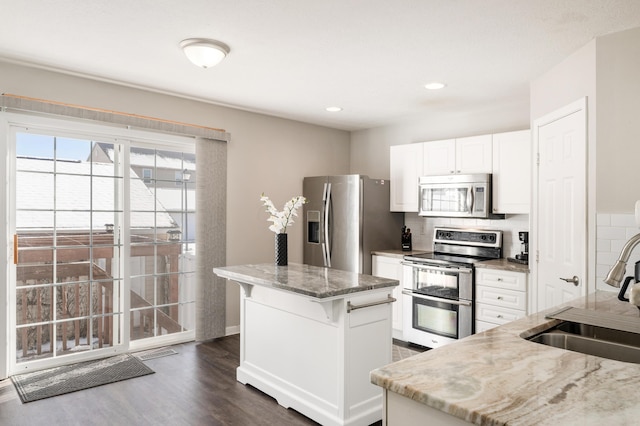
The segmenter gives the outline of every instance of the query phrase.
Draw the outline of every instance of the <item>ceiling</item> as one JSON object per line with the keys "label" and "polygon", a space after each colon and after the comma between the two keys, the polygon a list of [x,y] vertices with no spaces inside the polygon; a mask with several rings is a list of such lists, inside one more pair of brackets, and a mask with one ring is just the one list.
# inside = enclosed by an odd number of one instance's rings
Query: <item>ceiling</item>
{"label": "ceiling", "polygon": [[[216,104],[347,130],[371,128],[435,114],[470,111],[490,105],[497,110],[515,105],[528,105],[529,83],[597,36],[640,26],[640,1],[636,0],[201,0],[117,0],[101,1],[71,0],[0,0],[3,19],[0,28],[0,59],[182,96]],[[212,38],[226,43],[232,52],[215,68],[201,69],[188,62],[178,44],[185,38]],[[448,85],[440,91],[425,90],[424,83],[440,80]],[[329,106],[341,106],[343,111],[331,113],[324,110]]]}

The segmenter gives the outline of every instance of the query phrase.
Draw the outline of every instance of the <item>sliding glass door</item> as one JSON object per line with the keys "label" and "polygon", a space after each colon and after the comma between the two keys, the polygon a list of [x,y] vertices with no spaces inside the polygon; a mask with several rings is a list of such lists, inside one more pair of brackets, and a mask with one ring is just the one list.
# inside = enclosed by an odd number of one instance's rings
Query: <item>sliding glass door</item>
{"label": "sliding glass door", "polygon": [[[129,266],[131,305],[131,341],[140,341],[195,330],[195,183],[196,179],[195,154],[176,150],[160,149],[132,144],[130,151],[132,177],[130,182],[131,240]],[[136,198],[142,190],[152,195],[154,202],[144,203]]]}
{"label": "sliding glass door", "polygon": [[15,179],[10,181],[10,219],[14,250],[10,296],[14,302],[10,314],[10,368],[13,372],[56,365],[74,359],[79,360],[104,356],[132,348],[141,348],[192,340],[195,335],[195,188],[196,176],[194,147],[184,144],[157,143],[47,130],[15,127],[11,133],[16,145],[12,165]]}
{"label": "sliding glass door", "polygon": [[[15,134],[16,149],[15,166],[15,226],[14,241],[15,287],[15,363],[19,365],[26,362],[122,346],[123,306],[122,228],[123,220],[123,167],[120,153],[112,163],[93,162],[90,154],[96,141],[20,131]],[[121,153],[121,145],[107,143],[115,152]]]}

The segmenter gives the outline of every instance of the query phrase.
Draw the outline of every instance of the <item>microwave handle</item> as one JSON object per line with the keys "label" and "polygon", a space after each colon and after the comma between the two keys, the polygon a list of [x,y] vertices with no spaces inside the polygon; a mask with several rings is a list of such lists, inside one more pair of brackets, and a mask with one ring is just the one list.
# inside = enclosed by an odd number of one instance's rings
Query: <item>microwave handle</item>
{"label": "microwave handle", "polygon": [[474,189],[473,185],[469,185],[469,190],[467,196],[467,207],[468,213],[472,214],[474,209]]}

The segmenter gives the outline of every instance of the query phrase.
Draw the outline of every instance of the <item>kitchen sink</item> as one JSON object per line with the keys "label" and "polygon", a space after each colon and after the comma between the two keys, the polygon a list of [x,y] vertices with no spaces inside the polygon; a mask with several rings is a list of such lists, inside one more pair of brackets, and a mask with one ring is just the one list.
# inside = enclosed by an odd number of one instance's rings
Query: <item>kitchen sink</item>
{"label": "kitchen sink", "polygon": [[[531,337],[526,337],[529,341],[553,347],[595,356],[620,361],[640,364],[640,334],[638,329],[640,318],[601,317],[585,311],[576,309],[572,312],[560,311],[547,317],[553,318],[566,319],[557,325]],[[590,323],[567,320],[568,318],[585,320]],[[601,323],[607,326],[599,325]]]}

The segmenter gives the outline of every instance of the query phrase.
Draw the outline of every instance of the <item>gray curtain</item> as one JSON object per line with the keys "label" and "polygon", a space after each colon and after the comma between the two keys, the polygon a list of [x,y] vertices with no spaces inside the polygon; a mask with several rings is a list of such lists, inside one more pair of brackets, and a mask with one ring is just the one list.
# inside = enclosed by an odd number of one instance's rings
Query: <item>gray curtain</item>
{"label": "gray curtain", "polygon": [[213,267],[226,266],[226,233],[227,143],[222,141],[202,138],[196,138],[196,169],[198,173],[198,178],[196,184],[196,237],[197,245],[196,260],[197,280],[196,307],[196,340],[201,341],[224,336],[226,329],[226,280],[213,274]]}

